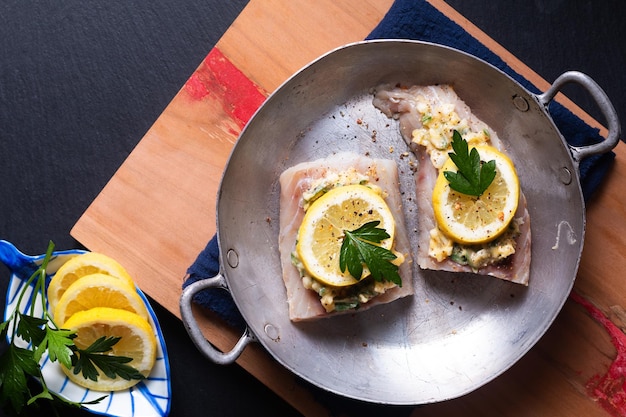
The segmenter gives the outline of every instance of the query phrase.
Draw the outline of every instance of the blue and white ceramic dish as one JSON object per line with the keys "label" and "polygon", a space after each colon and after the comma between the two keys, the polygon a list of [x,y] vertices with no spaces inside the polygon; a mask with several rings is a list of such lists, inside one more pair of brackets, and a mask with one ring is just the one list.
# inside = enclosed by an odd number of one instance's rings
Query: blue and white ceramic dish
{"label": "blue and white ceramic dish", "polygon": [[[169,414],[171,393],[169,362],[164,338],[156,316],[144,294],[137,288],[138,293],[144,302],[149,313],[150,322],[157,338],[157,352],[156,361],[151,373],[147,378],[129,389],[107,393],[93,391],[79,386],[68,379],[62,371],[58,362],[51,362],[45,354],[41,362],[42,374],[50,391],[75,402],[88,402],[106,395],[105,399],[96,404],[84,404],[84,408],[98,415],[117,417],[164,417]],[[23,254],[7,241],[0,240],[0,259],[12,272],[6,296],[5,321],[17,306],[18,297],[28,279],[46,255],[28,256]],[[80,250],[55,251],[47,267],[48,281],[61,266],[71,258],[85,252]],[[34,288],[30,287],[19,309],[23,312],[30,308],[30,296]],[[34,312],[39,318],[44,315],[39,306]],[[26,343],[22,341],[24,348]]]}

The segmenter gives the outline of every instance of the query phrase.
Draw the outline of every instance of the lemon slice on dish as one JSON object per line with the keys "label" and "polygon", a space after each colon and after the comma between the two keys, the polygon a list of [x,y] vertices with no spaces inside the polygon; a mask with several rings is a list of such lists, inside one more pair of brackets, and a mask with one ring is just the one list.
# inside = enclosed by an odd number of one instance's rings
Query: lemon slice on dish
{"label": "lemon slice on dish", "polygon": [[[75,330],[77,335],[74,342],[79,349],[85,349],[102,336],[109,337],[120,337],[119,341],[112,347],[111,355],[132,358],[127,364],[146,376],[148,376],[155,362],[157,348],[153,329],[146,319],[134,313],[124,310],[105,307],[98,307],[92,309],[78,312],[71,316],[65,323],[64,327]],[[139,381],[135,379],[126,380],[120,377],[110,378],[100,371],[97,381],[85,378],[81,373],[74,373],[74,368],[69,369],[64,366],[60,366],[70,380],[83,387],[98,391],[118,391],[131,387]]]}
{"label": "lemon slice on dish", "polygon": [[457,167],[452,160],[448,159],[440,171],[433,190],[432,199],[434,214],[437,223],[442,232],[458,243],[467,244],[479,244],[488,242],[496,238],[504,232],[513,218],[518,206],[520,189],[519,180],[513,163],[507,156],[492,146],[476,146],[482,161],[496,160],[496,177],[484,193],[479,197],[463,194],[451,189],[448,181],[443,174],[446,171],[457,171]]}
{"label": "lemon slice on dish", "polygon": [[[382,241],[379,245],[387,249],[391,249],[395,231],[395,222],[392,214],[387,204],[381,195],[366,185],[349,185],[335,188],[329,191],[311,204],[305,214],[299,230],[296,248],[297,254],[305,269],[316,279],[326,284],[334,286],[348,286],[359,282],[346,271],[341,273],[339,264],[340,250],[343,240],[345,230],[352,231],[371,221],[380,221],[378,227],[386,230],[390,237]],[[364,267],[363,276],[367,276],[370,272]]]}
{"label": "lemon slice on dish", "polygon": [[122,266],[115,260],[103,254],[94,252],[86,252],[72,258],[60,267],[50,282],[47,293],[51,311],[54,311],[57,303],[69,286],[81,277],[97,273],[106,274],[117,278],[125,282],[129,285],[134,286],[133,280]]}
{"label": "lemon slice on dish", "polygon": [[126,310],[137,314],[146,320],[148,317],[148,313],[143,301],[137,293],[135,287],[130,285],[123,280],[103,274],[93,274],[80,278],[67,288],[58,302],[54,310],[54,319],[57,325],[62,326],[75,313],[97,307],[106,307]]}

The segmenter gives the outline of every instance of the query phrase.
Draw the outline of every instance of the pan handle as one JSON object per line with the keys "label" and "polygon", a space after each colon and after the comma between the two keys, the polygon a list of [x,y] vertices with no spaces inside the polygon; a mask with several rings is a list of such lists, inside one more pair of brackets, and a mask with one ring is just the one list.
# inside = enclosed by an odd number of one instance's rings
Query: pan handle
{"label": "pan handle", "polygon": [[200,280],[188,286],[184,289],[180,298],[179,305],[183,323],[187,332],[195,345],[205,356],[216,364],[225,365],[231,364],[236,361],[248,344],[257,340],[252,331],[247,326],[240,338],[231,351],[227,352],[222,352],[216,349],[204,336],[193,314],[192,305],[194,295],[205,289],[214,288],[228,290],[224,276],[219,273],[216,277]]}
{"label": "pan handle", "polygon": [[620,125],[616,111],[606,94],[598,84],[586,74],[576,71],[568,71],[559,76],[550,87],[547,91],[537,97],[540,103],[547,109],[549,103],[564,85],[571,82],[579,84],[587,90],[595,101],[606,120],[608,132],[607,138],[603,141],[596,144],[581,147],[571,146],[570,147],[574,161],[579,164],[581,160],[594,154],[598,154],[607,152],[614,148],[619,142],[621,131]]}

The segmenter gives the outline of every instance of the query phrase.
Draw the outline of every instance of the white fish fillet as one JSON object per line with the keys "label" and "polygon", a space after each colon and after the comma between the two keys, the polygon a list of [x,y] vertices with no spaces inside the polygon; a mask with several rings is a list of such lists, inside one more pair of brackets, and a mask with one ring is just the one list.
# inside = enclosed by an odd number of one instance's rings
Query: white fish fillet
{"label": "white fish fillet", "polygon": [[434,108],[446,103],[453,104],[456,112],[462,119],[466,119],[471,130],[477,132],[484,130],[489,132],[492,145],[503,151],[502,144],[496,133],[486,124],[472,114],[470,109],[457,95],[452,87],[447,85],[417,86],[406,88],[383,85],[376,88],[373,104],[389,117],[399,120],[402,137],[409,145],[418,159],[418,170],[416,176],[418,215],[418,239],[417,262],[422,269],[442,270],[456,272],[469,272],[492,276],[524,285],[528,285],[530,273],[531,243],[530,216],[527,209],[525,196],[520,191],[520,199],[515,217],[522,219],[520,234],[516,239],[516,251],[505,263],[490,265],[475,271],[469,266],[459,264],[448,258],[440,262],[428,255],[430,236],[429,231],[435,227],[435,222],[431,199],[438,172],[433,165],[425,148],[412,142],[412,133],[414,129],[422,127],[421,115],[417,109],[417,97],[424,99]]}
{"label": "white fish fillet", "polygon": [[393,86],[385,84],[376,88],[373,104],[387,116],[400,121],[400,130],[403,138],[414,150],[417,145],[412,142],[412,132],[417,128],[422,128],[421,115],[417,109],[417,97],[423,97],[434,108],[444,103],[454,104],[454,108],[461,119],[466,119],[472,131],[486,130],[490,135],[492,145],[499,149],[503,148],[496,132],[472,113],[468,105],[460,99],[452,87],[448,85],[414,86],[407,88]]}
{"label": "white fish fillet", "polygon": [[[413,294],[413,284],[409,242],[402,210],[402,202],[399,187],[397,166],[393,160],[374,159],[352,153],[343,152],[319,160],[301,163],[286,170],[280,176],[281,193],[280,198],[280,222],[279,245],[281,262],[289,307],[289,313],[291,321],[301,321],[327,317],[343,313],[339,312],[327,313],[320,303],[319,297],[315,292],[304,287],[298,269],[291,263],[291,253],[294,252],[298,230],[304,215],[304,211],[301,206],[301,197],[313,181],[324,176],[329,172],[339,172],[354,168],[360,173],[365,174],[376,172],[376,177],[370,176],[370,181],[379,186],[387,193],[386,201],[394,216],[396,223],[395,250],[405,255],[405,261],[399,268],[399,273],[402,279],[402,287],[393,288],[362,305],[358,311],[363,310]],[[345,312],[355,313],[354,309]]]}

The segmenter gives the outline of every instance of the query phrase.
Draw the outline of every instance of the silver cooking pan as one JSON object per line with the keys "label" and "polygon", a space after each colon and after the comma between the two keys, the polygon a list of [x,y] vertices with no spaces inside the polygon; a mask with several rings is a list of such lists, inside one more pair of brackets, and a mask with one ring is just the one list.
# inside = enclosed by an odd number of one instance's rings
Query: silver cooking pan
{"label": "silver cooking pan", "polygon": [[[534,95],[493,66],[462,52],[430,43],[392,40],[360,42],[327,53],[293,76],[268,98],[242,132],[225,169],[217,201],[217,228],[221,267],[219,275],[186,287],[180,301],[183,320],[195,344],[211,359],[219,364],[233,362],[249,342],[258,341],[278,362],[307,381],[329,391],[355,399],[386,404],[422,404],[454,398],[474,390],[498,376],[521,358],[547,330],[567,299],[577,274],[585,230],[585,208],[578,176],[578,163],[588,155],[610,151],[619,141],[620,129],[615,110],[602,90],[589,77],[577,72],[564,73],[544,94]],[[279,218],[279,174],[290,166],[330,155],[340,150],[396,159],[401,173],[401,190],[406,197],[404,207],[409,231],[416,227],[414,179],[398,125],[373,107],[370,89],[384,82],[408,85],[450,83],[475,114],[496,130],[516,165],[530,214],[533,234],[530,285],[526,287],[489,277],[421,270],[414,264],[415,296],[365,311],[302,324],[290,322],[278,251]],[[596,101],[608,123],[609,137],[599,144],[582,148],[568,146],[546,110],[557,92],[569,81],[582,85]],[[223,288],[230,292],[248,327],[232,352],[221,353],[204,339],[191,312],[192,295],[206,288]]]}

